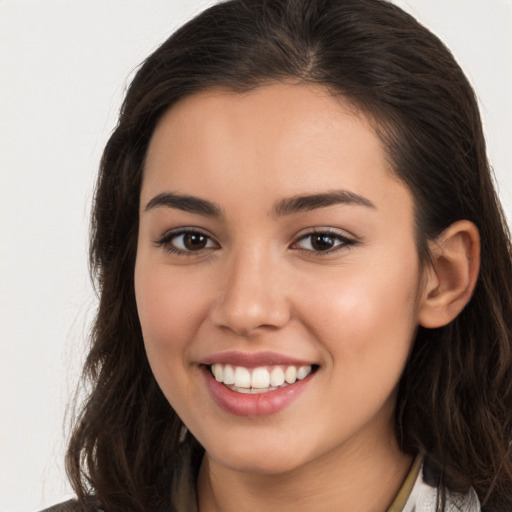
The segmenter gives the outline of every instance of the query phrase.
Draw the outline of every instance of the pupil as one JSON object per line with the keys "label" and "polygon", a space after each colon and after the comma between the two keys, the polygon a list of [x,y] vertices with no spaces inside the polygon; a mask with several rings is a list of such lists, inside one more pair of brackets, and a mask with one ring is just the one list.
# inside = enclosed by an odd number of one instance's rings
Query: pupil
{"label": "pupil", "polygon": [[321,251],[325,251],[332,248],[334,244],[334,238],[328,235],[315,235],[312,240],[312,246],[317,250]]}
{"label": "pupil", "polygon": [[189,250],[199,250],[205,247],[206,243],[206,236],[199,234],[193,234],[189,233],[184,236],[184,243],[185,247]]}

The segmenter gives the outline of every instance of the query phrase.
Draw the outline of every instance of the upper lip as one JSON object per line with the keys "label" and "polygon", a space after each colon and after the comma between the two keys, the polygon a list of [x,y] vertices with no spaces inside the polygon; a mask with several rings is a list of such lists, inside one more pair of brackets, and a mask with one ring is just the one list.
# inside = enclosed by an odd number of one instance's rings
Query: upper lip
{"label": "upper lip", "polygon": [[203,365],[224,364],[229,364],[235,366],[240,366],[248,368],[253,368],[263,366],[283,365],[304,366],[313,365],[314,363],[282,354],[271,352],[248,353],[237,351],[228,351],[215,354],[206,358],[202,363]]}

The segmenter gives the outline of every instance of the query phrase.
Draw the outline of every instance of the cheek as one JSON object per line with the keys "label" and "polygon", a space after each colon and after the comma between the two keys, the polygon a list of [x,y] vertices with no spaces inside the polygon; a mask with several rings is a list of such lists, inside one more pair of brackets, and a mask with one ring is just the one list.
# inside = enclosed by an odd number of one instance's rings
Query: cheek
{"label": "cheek", "polygon": [[[419,287],[418,267],[414,252],[412,257],[391,261],[381,260],[379,265],[364,265],[358,268],[354,266],[340,269],[339,275],[325,281],[324,293],[318,294],[317,282],[311,282],[311,292],[306,294],[309,298],[305,305],[304,311],[309,311],[310,328],[315,331],[317,339],[323,340],[335,364],[349,364],[352,360],[357,364],[365,364],[373,361],[376,366],[392,364],[395,357],[401,358],[403,354],[407,355],[416,327],[416,305]],[[312,292],[316,286],[317,292]]]}
{"label": "cheek", "polygon": [[324,345],[328,367],[333,370],[326,373],[326,388],[332,389],[332,402],[343,405],[331,411],[339,422],[346,422],[346,413],[350,410],[354,421],[365,421],[385,404],[394,401],[394,393],[406,363],[416,328],[415,305],[418,288],[418,272],[414,262],[395,266],[396,272],[373,271],[346,273],[340,281],[331,283],[322,300],[311,297],[309,305],[310,330],[314,330],[314,337]]}
{"label": "cheek", "polygon": [[179,357],[165,358],[168,364],[172,364],[178,360],[182,360],[189,341],[193,339],[203,320],[208,309],[208,301],[203,282],[184,273],[172,272],[168,266],[146,264],[143,260],[138,260],[135,271],[135,289],[138,312],[147,353],[151,363],[158,357],[159,361],[166,354],[172,354]]}

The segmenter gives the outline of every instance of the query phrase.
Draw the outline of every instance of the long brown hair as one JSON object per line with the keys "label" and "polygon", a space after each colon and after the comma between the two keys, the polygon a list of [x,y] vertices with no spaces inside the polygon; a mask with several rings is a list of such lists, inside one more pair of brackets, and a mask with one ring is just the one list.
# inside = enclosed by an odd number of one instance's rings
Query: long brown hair
{"label": "long brown hair", "polygon": [[103,153],[94,203],[90,260],[101,298],[83,375],[91,390],[76,421],[66,457],[69,476],[82,505],[94,494],[108,512],[150,510],[168,502],[169,472],[180,465],[183,446],[191,447],[198,461],[202,451],[191,435],[180,444],[181,421],[158,388],[146,358],[135,302],[133,277],[136,252],[140,185],[148,143],[159,118],[181,98],[214,86],[242,92],[261,85],[284,80],[319,84],[348,101],[371,120],[386,147],[396,175],[409,187],[415,199],[418,250],[424,264],[428,264],[428,243],[457,219],[474,221],[480,232],[482,248],[481,271],[474,295],[462,313],[448,326],[434,330],[419,328],[400,386],[396,414],[396,433],[403,451],[410,453],[426,452],[426,472],[444,488],[462,492],[473,486],[487,510],[505,510],[512,502],[512,461],[509,448],[512,438],[512,255],[510,237],[494,188],[487,158],[480,117],[473,89],[443,42],[399,8],[383,0],[229,0],[213,6],[182,27],[144,62],[127,92],[117,126]]}

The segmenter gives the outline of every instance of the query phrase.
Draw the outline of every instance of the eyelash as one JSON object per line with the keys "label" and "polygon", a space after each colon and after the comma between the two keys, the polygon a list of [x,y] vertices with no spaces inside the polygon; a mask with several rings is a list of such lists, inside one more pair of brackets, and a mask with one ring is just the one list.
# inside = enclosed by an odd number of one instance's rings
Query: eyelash
{"label": "eyelash", "polygon": [[[178,237],[188,235],[193,235],[205,237],[208,241],[205,243],[213,242],[212,238],[204,232],[194,228],[188,228],[175,231],[167,232],[158,240],[154,243],[157,247],[161,247],[166,251],[172,254],[176,254],[180,256],[196,256],[215,247],[206,247],[196,251],[179,249],[172,244]],[[214,243],[218,248],[218,245],[215,241]]]}
{"label": "eyelash", "polygon": [[[215,248],[219,248],[219,244],[204,232],[194,228],[187,228],[169,232],[164,234],[160,239],[155,242],[156,247],[161,247],[169,253],[187,257],[198,255]],[[357,240],[342,235],[338,232],[331,229],[315,229],[302,235],[289,246],[293,249],[299,250],[306,254],[310,255],[321,256],[331,254],[340,250],[347,249],[358,243]],[[214,247],[206,247],[196,250],[184,250],[176,247],[172,244],[178,237],[187,235],[206,237],[206,244],[213,242]],[[309,239],[315,235],[319,235],[334,240],[336,244],[331,248],[324,250],[319,250],[300,248],[294,249],[300,242]]]}
{"label": "eyelash", "polygon": [[322,251],[310,249],[299,249],[304,253],[317,256],[327,255],[341,250],[350,248],[358,243],[357,240],[347,237],[332,229],[324,228],[326,229],[315,229],[299,237],[292,245],[292,247],[296,245],[300,242],[317,235],[332,239],[340,243],[329,249]]}

